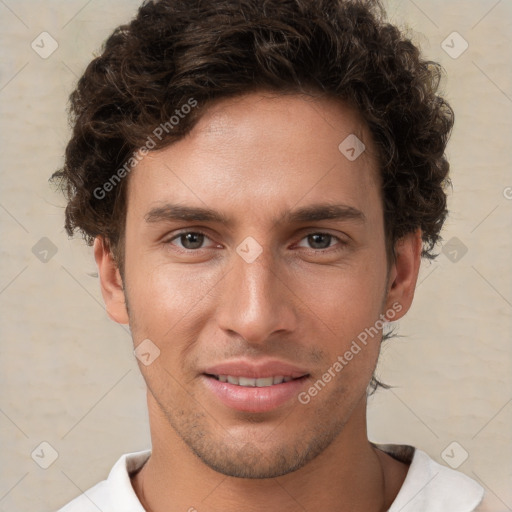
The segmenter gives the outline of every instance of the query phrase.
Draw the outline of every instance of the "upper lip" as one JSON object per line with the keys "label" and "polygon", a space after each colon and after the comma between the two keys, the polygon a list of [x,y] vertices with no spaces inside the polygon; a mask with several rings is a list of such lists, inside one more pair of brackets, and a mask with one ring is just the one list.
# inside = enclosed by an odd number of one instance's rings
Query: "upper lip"
{"label": "upper lip", "polygon": [[307,371],[292,364],[276,360],[270,360],[255,361],[239,360],[228,361],[206,368],[203,373],[211,375],[228,375],[236,377],[263,378],[279,376],[295,378],[299,378],[309,374]]}

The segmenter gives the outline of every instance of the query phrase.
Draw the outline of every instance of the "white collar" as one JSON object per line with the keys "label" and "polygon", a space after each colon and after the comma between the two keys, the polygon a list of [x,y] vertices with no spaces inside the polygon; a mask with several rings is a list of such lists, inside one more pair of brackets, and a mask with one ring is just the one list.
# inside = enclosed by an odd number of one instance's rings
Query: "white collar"
{"label": "white collar", "polygon": [[377,447],[397,459],[410,464],[408,472],[400,490],[388,512],[473,512],[483,499],[484,489],[475,481],[464,474],[437,463],[423,451],[407,445],[377,445]]}
{"label": "white collar", "polygon": [[[406,478],[396,498],[388,512],[473,512],[483,499],[484,489],[475,481],[462,473],[436,463],[425,452],[406,445],[394,445],[374,444],[377,448],[410,465]],[[151,456],[151,449],[122,455],[111,470],[107,480],[100,482],[58,512],[82,512],[89,509],[92,502],[104,512],[145,512],[132,486],[130,476],[137,472]]]}

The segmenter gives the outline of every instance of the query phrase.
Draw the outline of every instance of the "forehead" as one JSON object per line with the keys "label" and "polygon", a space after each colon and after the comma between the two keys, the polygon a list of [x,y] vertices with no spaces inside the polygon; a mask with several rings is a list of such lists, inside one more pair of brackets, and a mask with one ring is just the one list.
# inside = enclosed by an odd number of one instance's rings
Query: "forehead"
{"label": "forehead", "polygon": [[151,208],[167,202],[222,208],[250,209],[256,215],[268,212],[274,216],[298,203],[342,202],[361,210],[380,198],[378,166],[370,131],[356,110],[336,100],[314,98],[302,95],[279,95],[267,93],[253,93],[239,97],[220,100],[208,107],[192,131],[184,138],[161,150],[152,152],[138,164],[129,181],[129,208]]}

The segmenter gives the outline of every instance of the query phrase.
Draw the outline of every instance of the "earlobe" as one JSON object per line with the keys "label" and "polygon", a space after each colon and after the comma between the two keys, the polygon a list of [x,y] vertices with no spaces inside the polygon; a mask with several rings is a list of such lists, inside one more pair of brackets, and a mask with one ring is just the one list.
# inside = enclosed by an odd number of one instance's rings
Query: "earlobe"
{"label": "earlobe", "polygon": [[412,304],[421,261],[422,243],[421,230],[419,229],[415,232],[409,233],[395,243],[395,259],[391,266],[389,276],[388,290],[386,304],[386,311],[392,309],[395,313],[392,320],[397,320],[405,315]]}
{"label": "earlobe", "polygon": [[102,295],[105,303],[107,313],[110,318],[116,322],[122,324],[128,324],[129,322],[125,299],[124,289],[123,284],[119,270],[108,244],[102,237],[96,237],[94,244],[94,255],[98,270]]}

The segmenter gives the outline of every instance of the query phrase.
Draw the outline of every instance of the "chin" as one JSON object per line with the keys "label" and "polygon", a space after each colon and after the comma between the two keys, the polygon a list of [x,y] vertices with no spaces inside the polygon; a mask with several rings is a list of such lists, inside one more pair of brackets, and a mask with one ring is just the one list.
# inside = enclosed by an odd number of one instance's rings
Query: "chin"
{"label": "chin", "polygon": [[192,449],[202,462],[214,471],[230,477],[249,479],[265,479],[279,477],[297,471],[318,454],[308,451],[301,453],[284,446],[278,451],[274,449],[267,452],[252,443],[248,443],[238,450],[231,448],[216,450],[204,450]]}
{"label": "chin", "polygon": [[[217,425],[214,431],[198,427],[202,423],[197,416],[195,421],[187,427],[183,424],[174,429],[189,448],[203,463],[211,469],[226,476],[249,479],[263,479],[279,477],[299,470],[326,450],[337,437],[344,425],[332,425],[330,429],[322,431],[310,429],[292,432],[284,429],[278,435],[275,428],[260,442],[254,441],[255,436],[248,435],[240,436],[231,434]],[[254,425],[249,430],[254,431]]]}

